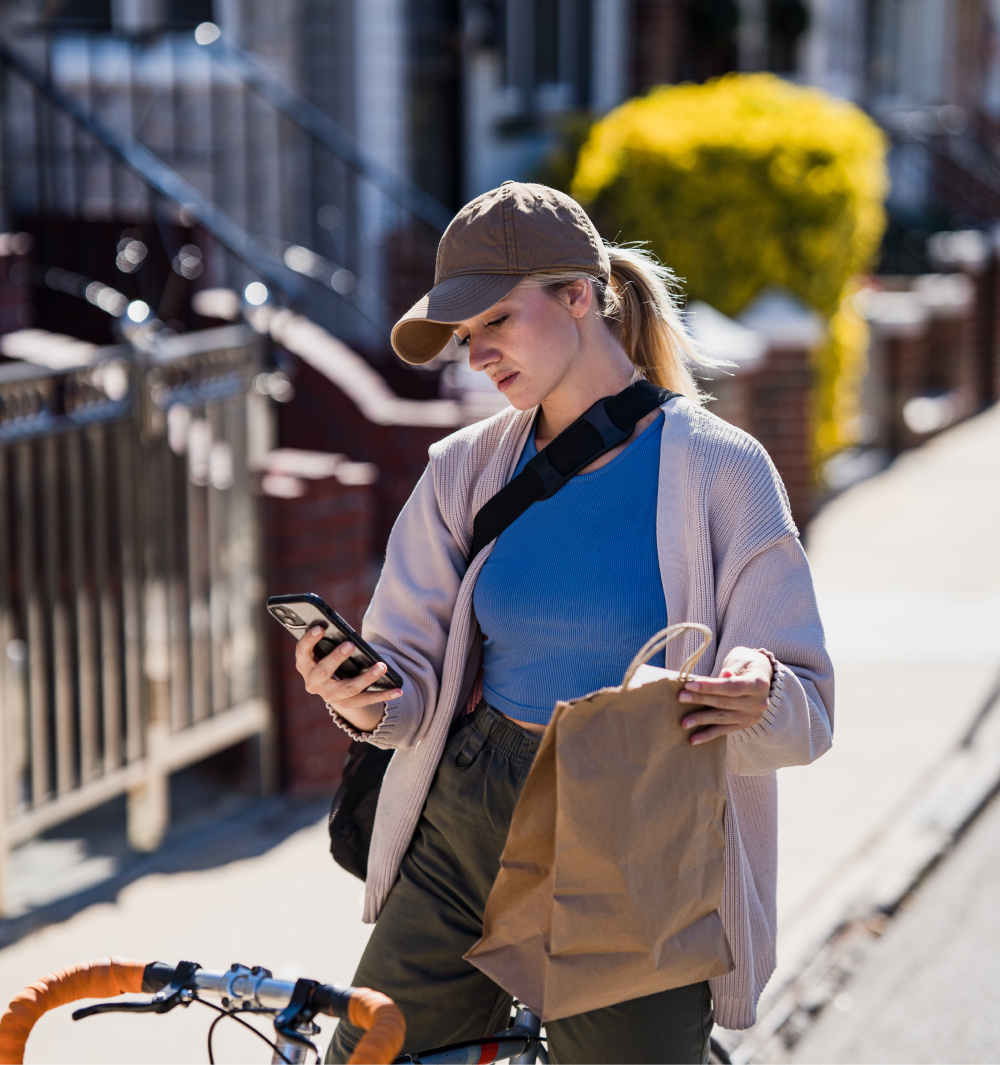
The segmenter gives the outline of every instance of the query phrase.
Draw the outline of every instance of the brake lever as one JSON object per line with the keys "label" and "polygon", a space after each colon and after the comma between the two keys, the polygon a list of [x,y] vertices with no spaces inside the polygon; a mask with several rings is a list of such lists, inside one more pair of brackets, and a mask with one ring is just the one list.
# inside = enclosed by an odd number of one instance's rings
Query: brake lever
{"label": "brake lever", "polygon": [[165,1008],[163,1003],[131,1001],[123,1002],[109,1002],[96,1004],[76,1010],[72,1015],[73,1020],[78,1020],[102,1013],[117,1012],[126,1012],[145,1013],[152,1012],[161,1013],[166,1012],[177,1003],[173,1003]]}
{"label": "brake lever", "polygon": [[100,1003],[74,1011],[72,1017],[74,1021],[98,1014],[108,1012],[165,1013],[180,1005],[186,1006],[194,999],[196,992],[194,974],[201,966],[197,963],[182,960],[177,966],[172,981],[155,994],[149,1002],[139,1002],[133,1001]]}
{"label": "brake lever", "polygon": [[318,985],[317,981],[304,978],[298,978],[288,1005],[276,1016],[273,1023],[277,1033],[290,1042],[317,1052],[313,1043],[294,1030],[298,1027],[308,1025],[317,1012],[311,1003],[312,992]]}

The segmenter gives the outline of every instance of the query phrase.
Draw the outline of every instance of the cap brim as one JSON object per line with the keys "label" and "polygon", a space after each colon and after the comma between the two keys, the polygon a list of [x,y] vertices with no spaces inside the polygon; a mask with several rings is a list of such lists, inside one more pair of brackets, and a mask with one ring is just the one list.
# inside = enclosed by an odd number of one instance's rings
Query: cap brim
{"label": "cap brim", "polygon": [[392,347],[402,360],[411,364],[423,364],[436,357],[447,344],[457,323],[482,313],[509,294],[523,278],[523,275],[496,274],[464,274],[449,278],[437,285],[411,308],[394,326],[391,336]]}

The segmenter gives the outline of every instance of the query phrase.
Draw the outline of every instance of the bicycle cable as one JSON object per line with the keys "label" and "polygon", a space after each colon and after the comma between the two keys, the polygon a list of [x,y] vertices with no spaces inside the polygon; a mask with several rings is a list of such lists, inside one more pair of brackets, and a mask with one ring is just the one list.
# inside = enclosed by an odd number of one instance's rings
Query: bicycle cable
{"label": "bicycle cable", "polygon": [[[191,1001],[197,1002],[217,1012],[221,1015],[215,1018],[209,1028],[207,1036],[207,1048],[209,1065],[215,1065],[213,1049],[213,1037],[215,1028],[223,1019],[230,1018],[250,1031],[267,1044],[280,1058],[287,1065],[291,1065],[289,1060],[275,1042],[271,1040],[257,1029],[236,1015],[237,1013],[272,1014],[274,1010],[258,1009],[245,1009],[231,1010],[220,1007],[196,996]],[[310,1044],[317,1056],[317,1062],[319,1062],[319,1051]]]}

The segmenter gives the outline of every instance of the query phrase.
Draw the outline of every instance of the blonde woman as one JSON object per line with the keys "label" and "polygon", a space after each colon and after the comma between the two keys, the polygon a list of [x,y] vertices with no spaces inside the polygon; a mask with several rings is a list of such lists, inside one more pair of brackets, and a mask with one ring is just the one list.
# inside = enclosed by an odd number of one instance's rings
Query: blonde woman
{"label": "blonde woman", "polygon": [[[807,565],[779,477],[756,441],[705,410],[690,368],[695,357],[667,285],[668,273],[642,253],[605,244],[578,203],[545,186],[508,182],[463,207],[440,241],[434,287],[393,329],[393,348],[407,363],[426,363],[453,337],[510,402],[510,408],[441,441],[391,533],[383,572],[364,622],[363,636],[405,680],[401,690],[377,694],[364,690],[385,667],[343,682],[332,675],[350,650],[346,644],[316,663],[312,651],[320,632],[307,633],[297,646],[297,663],[308,690],[324,698],[336,722],[357,739],[396,750],[383,781],[369,858],[364,920],[377,923],[353,982],[389,993],[407,1015],[407,1053],[506,1028],[511,997],[462,957],[477,940],[515,804],[556,701],[619,683],[634,652],[669,620],[703,622],[714,632],[711,677],[694,678],[683,693],[692,743],[723,742],[728,746],[725,889],[721,913],[737,967],[721,978],[636,999],[547,1024],[550,1055],[555,1062],[706,1062],[711,1023],[740,1029],[753,1023],[758,996],[775,965],[776,769],[817,759],[831,744],[833,682]],[[534,503],[470,562],[468,557],[476,512],[536,454],[598,400],[620,393],[639,377],[671,391],[622,444],[601,455],[553,496]],[[346,1062],[360,1033],[342,1021],[327,1059]],[[675,669],[689,649],[674,641],[664,663]]]}

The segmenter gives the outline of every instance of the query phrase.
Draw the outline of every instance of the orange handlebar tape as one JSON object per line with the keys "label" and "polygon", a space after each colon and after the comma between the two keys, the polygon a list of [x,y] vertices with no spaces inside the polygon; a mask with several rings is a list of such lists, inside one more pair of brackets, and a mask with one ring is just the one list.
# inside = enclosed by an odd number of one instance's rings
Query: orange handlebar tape
{"label": "orange handlebar tape", "polygon": [[387,1065],[393,1061],[401,1050],[405,1037],[406,1023],[402,1013],[392,1000],[382,993],[366,988],[356,988],[352,994],[349,1005],[348,1018],[352,1024],[367,1030],[349,1060],[349,1065]]}
{"label": "orange handlebar tape", "polygon": [[46,1011],[70,1002],[87,998],[108,998],[127,993],[141,992],[145,963],[116,958],[107,958],[73,966],[47,975],[27,987],[14,998],[0,1019],[0,1065],[22,1065],[26,1041],[35,1023]]}

